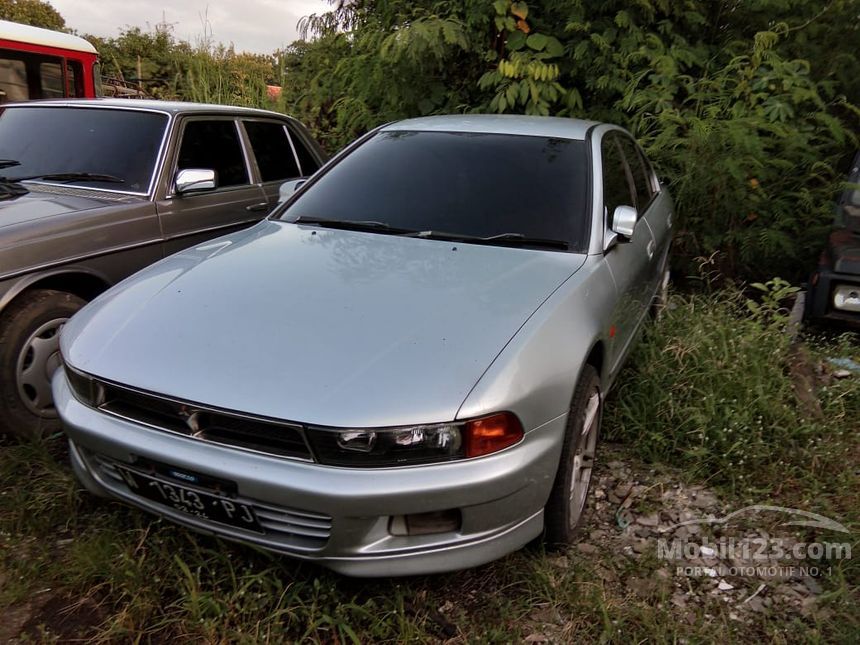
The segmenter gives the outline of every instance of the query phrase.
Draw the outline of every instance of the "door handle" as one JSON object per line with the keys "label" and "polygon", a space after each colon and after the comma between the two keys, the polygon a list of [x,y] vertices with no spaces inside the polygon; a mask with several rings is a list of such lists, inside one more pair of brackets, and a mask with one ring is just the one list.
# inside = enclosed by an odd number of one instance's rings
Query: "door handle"
{"label": "door handle", "polygon": [[650,240],[646,248],[649,260],[652,259],[654,254],[656,245],[654,241]]}
{"label": "door handle", "polygon": [[258,212],[268,210],[269,206],[268,202],[263,202],[254,204],[246,206],[246,211],[251,212]]}

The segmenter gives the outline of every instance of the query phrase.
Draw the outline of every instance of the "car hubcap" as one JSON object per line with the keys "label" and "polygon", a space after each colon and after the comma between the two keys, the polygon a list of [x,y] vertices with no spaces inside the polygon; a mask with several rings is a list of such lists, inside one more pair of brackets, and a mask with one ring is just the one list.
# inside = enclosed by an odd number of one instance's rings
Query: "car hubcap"
{"label": "car hubcap", "polygon": [[590,396],[585,409],[582,431],[574,454],[569,498],[570,510],[569,515],[571,528],[575,527],[584,507],[591,477],[595,453],[600,415],[600,394],[596,388]]}
{"label": "car hubcap", "polygon": [[31,412],[41,417],[52,417],[56,416],[51,393],[51,379],[55,371],[61,364],[59,352],[59,333],[67,318],[60,318],[46,322],[32,333],[23,346],[17,360],[16,374],[19,395],[26,408]]}

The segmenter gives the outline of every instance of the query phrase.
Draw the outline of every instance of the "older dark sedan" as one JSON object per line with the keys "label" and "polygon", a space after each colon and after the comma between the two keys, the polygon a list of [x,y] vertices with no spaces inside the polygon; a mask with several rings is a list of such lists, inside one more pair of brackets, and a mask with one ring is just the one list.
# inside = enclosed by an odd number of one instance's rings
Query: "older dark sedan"
{"label": "older dark sedan", "polygon": [[222,106],[153,101],[85,100],[4,105],[0,117],[0,210],[0,432],[36,437],[57,426],[49,379],[59,364],[58,332],[69,317],[91,299],[125,277],[167,255],[259,221],[277,204],[280,184],[312,174],[323,162],[323,154],[302,125],[292,118],[266,111]]}

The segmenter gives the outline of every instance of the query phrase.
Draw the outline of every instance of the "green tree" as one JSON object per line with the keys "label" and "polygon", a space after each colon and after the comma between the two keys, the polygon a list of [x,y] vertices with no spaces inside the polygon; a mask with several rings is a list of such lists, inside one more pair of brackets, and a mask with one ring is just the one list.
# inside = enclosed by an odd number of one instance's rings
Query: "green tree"
{"label": "green tree", "polygon": [[384,121],[425,114],[475,111],[585,117],[629,126],[645,147],[675,194],[679,212],[676,254],[682,264],[716,253],[726,274],[762,277],[776,272],[796,279],[809,266],[830,217],[830,201],[839,182],[839,165],[857,146],[860,70],[857,56],[859,0],[637,0],[450,1],[446,0],[338,0],[329,12],[305,20],[305,32],[317,38],[292,49],[282,105],[340,144]]}
{"label": "green tree", "polygon": [[66,27],[64,18],[50,3],[43,0],[0,0],[0,19],[60,31],[64,31]]}

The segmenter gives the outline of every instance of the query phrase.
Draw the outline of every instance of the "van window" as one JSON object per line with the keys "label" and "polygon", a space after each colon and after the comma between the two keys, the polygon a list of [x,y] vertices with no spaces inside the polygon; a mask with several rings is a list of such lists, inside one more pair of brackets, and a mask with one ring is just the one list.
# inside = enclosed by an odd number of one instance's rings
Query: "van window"
{"label": "van window", "polygon": [[46,99],[57,98],[63,98],[65,95],[63,83],[63,71],[61,62],[41,62],[39,66],[39,72],[41,91],[41,97]]}
{"label": "van window", "polygon": [[83,73],[83,67],[80,61],[67,60],[67,96],[72,97],[80,98],[85,97]]}
{"label": "van window", "polygon": [[28,79],[26,65],[22,60],[7,58],[0,51],[0,103],[7,102],[22,101],[29,99]]}

